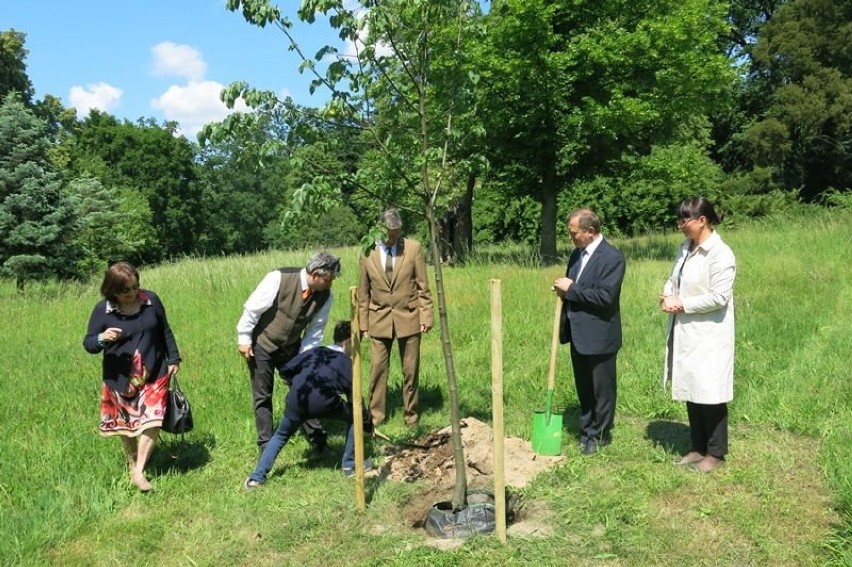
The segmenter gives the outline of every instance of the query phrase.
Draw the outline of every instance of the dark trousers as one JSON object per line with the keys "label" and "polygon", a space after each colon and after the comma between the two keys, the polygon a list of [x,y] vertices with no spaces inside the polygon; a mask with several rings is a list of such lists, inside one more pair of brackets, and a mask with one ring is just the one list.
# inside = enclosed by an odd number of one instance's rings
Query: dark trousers
{"label": "dark trousers", "polygon": [[728,453],[728,409],[726,403],[718,404],[701,404],[688,402],[686,403],[691,435],[692,451],[722,459]]}
{"label": "dark trousers", "polygon": [[[275,370],[281,368],[294,357],[298,354],[299,346],[280,349],[273,353],[269,353],[256,343],[253,347],[254,357],[248,360],[248,365],[251,377],[253,404],[257,434],[257,444],[262,450],[272,437],[273,429],[273,394]],[[318,419],[309,419],[302,424],[302,428],[307,438],[314,447],[321,447],[325,445],[327,436]]]}
{"label": "dark trousers", "polygon": [[578,353],[572,343],[571,350],[571,357],[576,389],[580,406],[580,441],[584,444],[592,440],[604,445],[610,442],[616,404],[617,387],[616,382],[616,365],[617,353],[598,355],[585,355]]}

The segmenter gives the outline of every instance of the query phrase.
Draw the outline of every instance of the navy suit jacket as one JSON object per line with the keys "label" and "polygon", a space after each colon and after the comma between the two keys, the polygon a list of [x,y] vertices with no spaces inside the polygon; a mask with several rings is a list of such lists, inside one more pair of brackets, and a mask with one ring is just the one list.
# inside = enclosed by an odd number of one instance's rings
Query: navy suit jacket
{"label": "navy suit jacket", "polygon": [[[285,402],[285,414],[290,420],[299,421],[316,418],[326,418],[343,421],[351,422],[353,413],[351,400],[352,394],[352,365],[350,357],[341,351],[323,346],[301,352],[280,369],[281,376],[290,386]],[[362,415],[365,431],[372,431],[372,421],[369,413],[362,404]]]}
{"label": "navy suit jacket", "polygon": [[620,316],[620,295],[627,262],[621,252],[607,242],[603,240],[589,259],[578,282],[576,278],[580,265],[582,249],[575,249],[570,255],[566,271],[566,276],[576,281],[564,296],[560,321],[560,343],[573,343],[575,350],[582,355],[600,355],[617,353],[622,344],[622,332]]}

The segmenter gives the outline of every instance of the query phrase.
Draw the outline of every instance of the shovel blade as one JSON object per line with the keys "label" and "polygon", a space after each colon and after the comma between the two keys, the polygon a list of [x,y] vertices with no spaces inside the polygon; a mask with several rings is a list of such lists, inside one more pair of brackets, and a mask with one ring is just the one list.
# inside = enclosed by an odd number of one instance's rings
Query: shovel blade
{"label": "shovel blade", "polygon": [[535,411],[533,419],[532,448],[535,453],[541,455],[556,456],[561,454],[561,450],[563,415],[546,411]]}

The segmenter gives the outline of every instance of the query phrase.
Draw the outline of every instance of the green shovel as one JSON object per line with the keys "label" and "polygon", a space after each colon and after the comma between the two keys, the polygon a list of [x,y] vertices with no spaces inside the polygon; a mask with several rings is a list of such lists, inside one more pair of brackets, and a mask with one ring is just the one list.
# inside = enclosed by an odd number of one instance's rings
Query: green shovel
{"label": "green shovel", "polygon": [[553,394],[555,382],[555,374],[557,355],[557,351],[559,344],[559,329],[562,301],[557,295],[552,337],[551,352],[548,374],[546,405],[544,411],[536,411],[533,420],[532,447],[536,454],[553,456],[561,454],[562,429],[563,421],[562,415],[552,413],[553,405]]}

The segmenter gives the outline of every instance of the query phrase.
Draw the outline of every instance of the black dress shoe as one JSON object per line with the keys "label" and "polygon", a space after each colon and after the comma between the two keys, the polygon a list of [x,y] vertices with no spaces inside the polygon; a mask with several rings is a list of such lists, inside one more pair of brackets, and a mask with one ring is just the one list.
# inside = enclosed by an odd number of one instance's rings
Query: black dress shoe
{"label": "black dress shoe", "polygon": [[583,446],[582,450],[582,454],[587,456],[590,455],[594,455],[598,450],[598,445],[596,441],[590,440]]}

